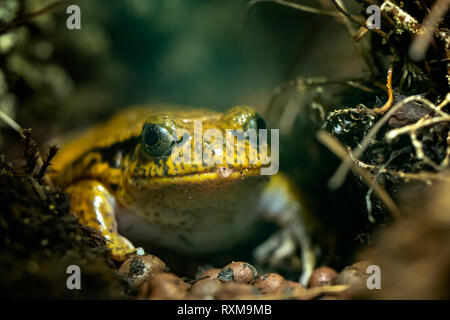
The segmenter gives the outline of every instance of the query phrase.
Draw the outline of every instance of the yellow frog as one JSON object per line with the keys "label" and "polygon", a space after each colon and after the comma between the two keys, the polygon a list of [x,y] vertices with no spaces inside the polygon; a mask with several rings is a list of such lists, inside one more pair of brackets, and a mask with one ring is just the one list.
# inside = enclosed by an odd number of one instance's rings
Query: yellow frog
{"label": "yellow frog", "polygon": [[[302,283],[306,282],[314,266],[314,259],[309,238],[304,228],[302,208],[285,177],[279,174],[273,176],[261,175],[261,169],[267,166],[261,157],[250,163],[249,154],[260,151],[247,137],[244,141],[245,159],[242,163],[225,164],[208,161],[175,161],[175,149],[178,156],[184,154],[178,150],[192,150],[191,159],[195,158],[195,152],[209,150],[209,154],[224,155],[225,141],[229,130],[266,129],[264,121],[251,107],[237,106],[224,113],[201,109],[189,110],[170,107],[133,107],[119,113],[106,122],[88,130],[78,138],[64,145],[53,161],[55,172],[52,177],[59,186],[64,187],[71,197],[71,210],[82,223],[98,230],[108,239],[113,259],[122,261],[136,250],[129,238],[136,242],[152,243],[188,254],[206,253],[229,247],[245,237],[248,231],[261,217],[275,220],[281,226],[281,230],[256,249],[255,256],[257,261],[276,261],[294,253],[299,245],[302,250]],[[225,137],[222,143],[213,143],[216,138],[205,139],[200,136],[200,143],[194,141],[195,136],[194,127],[200,122],[203,136],[210,129],[214,129]],[[179,138],[173,135],[174,131],[182,129],[191,134]],[[238,158],[239,148],[234,148],[232,157]]]}

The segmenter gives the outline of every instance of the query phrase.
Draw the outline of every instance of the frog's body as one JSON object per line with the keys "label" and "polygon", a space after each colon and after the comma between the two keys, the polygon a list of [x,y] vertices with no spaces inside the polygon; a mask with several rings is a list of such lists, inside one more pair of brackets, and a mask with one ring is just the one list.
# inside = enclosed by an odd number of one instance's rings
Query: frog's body
{"label": "frog's body", "polygon": [[[207,110],[188,111],[171,108],[153,108],[143,107],[129,109],[118,114],[108,121],[89,130],[79,138],[65,145],[54,159],[55,181],[71,195],[71,207],[82,223],[101,231],[106,238],[111,240],[110,246],[114,258],[121,260],[134,251],[134,246],[118,232],[134,240],[166,247],[189,254],[205,253],[228,247],[242,239],[261,213],[270,215],[282,211],[286,218],[282,224],[291,226],[301,224],[298,213],[300,208],[290,192],[281,193],[276,200],[271,197],[286,184],[282,177],[271,178],[260,174],[260,169],[265,166],[265,159],[259,158],[250,165],[247,157],[245,163],[229,165],[206,162],[188,163],[175,161],[172,154],[173,146],[190,145],[192,139],[168,140],[167,134],[179,129],[186,129],[194,139],[194,121],[201,120],[203,133],[208,129],[216,129],[226,137],[226,129],[261,129],[263,122],[251,107],[236,107],[223,114]],[[225,142],[219,147],[200,139],[201,150],[213,147],[213,154],[219,154],[224,151]],[[298,238],[305,252],[309,253],[309,242],[302,229]],[[250,153],[254,147],[245,139],[245,150]],[[308,262],[310,270],[313,263],[312,255]],[[270,199],[272,206],[263,203]],[[196,159],[193,150],[191,159]],[[294,239],[296,231],[292,231]]]}

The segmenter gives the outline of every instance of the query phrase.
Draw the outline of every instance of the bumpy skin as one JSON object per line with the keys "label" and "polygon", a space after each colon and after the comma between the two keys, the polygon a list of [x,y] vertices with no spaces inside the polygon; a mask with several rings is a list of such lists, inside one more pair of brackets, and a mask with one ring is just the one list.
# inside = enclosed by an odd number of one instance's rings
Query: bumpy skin
{"label": "bumpy skin", "polygon": [[[260,170],[268,161],[260,157],[250,165],[249,154],[257,152],[254,146],[245,140],[245,163],[228,165],[201,162],[197,164],[175,163],[172,154],[152,158],[145,150],[141,137],[143,126],[150,124],[161,126],[172,132],[176,129],[186,129],[198,144],[197,150],[213,149],[214,154],[222,153],[224,145],[218,146],[194,136],[194,120],[201,120],[203,132],[208,129],[218,129],[225,138],[227,129],[246,129],[256,123],[257,116],[253,108],[241,106],[232,108],[224,114],[206,110],[185,110],[168,107],[160,108],[137,107],[121,112],[105,123],[88,130],[79,138],[63,146],[53,163],[55,169],[54,180],[71,195],[71,207],[74,214],[78,216],[81,222],[98,230],[111,241],[110,246],[114,259],[121,260],[134,251],[133,244],[118,233],[118,218],[121,232],[134,241],[167,247],[190,254],[205,253],[230,246],[243,238],[261,213],[273,217],[287,211],[290,218],[276,218],[286,225],[302,225],[301,221],[292,222],[298,218],[299,206],[293,207],[294,198],[284,196],[278,197],[278,206],[271,209],[262,199],[272,199],[286,179],[278,177],[268,189],[269,177],[260,175]],[[309,252],[309,243],[303,234],[300,245]],[[191,140],[180,140],[180,145],[190,145]],[[230,156],[236,160],[239,155],[237,149]],[[225,167],[228,174],[224,176],[221,172]],[[193,150],[190,158],[196,160]]]}

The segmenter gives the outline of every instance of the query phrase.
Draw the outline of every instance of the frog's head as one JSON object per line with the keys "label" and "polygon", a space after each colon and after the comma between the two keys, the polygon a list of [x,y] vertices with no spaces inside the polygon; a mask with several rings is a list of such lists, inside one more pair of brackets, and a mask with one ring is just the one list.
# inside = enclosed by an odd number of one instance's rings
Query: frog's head
{"label": "frog's head", "polygon": [[[230,245],[245,235],[245,231],[257,217],[258,202],[268,177],[260,174],[261,168],[269,166],[266,152],[258,152],[259,143],[253,143],[260,129],[265,129],[265,122],[251,107],[236,107],[223,114],[205,110],[164,112],[146,119],[133,151],[125,157],[123,167],[126,171],[125,180],[117,194],[122,202],[139,215],[133,214],[126,218],[122,217],[123,221],[129,219],[136,239],[144,240],[150,237],[146,229],[140,230],[139,225],[153,225],[153,243],[162,243],[166,246],[192,253],[206,252]],[[227,136],[234,138],[232,129],[236,135],[247,132],[247,136],[241,135],[238,143],[234,140],[233,148],[227,150]],[[221,161],[211,161],[215,156]],[[250,137],[252,131],[255,135]]]}
{"label": "frog's head", "polygon": [[222,114],[206,110],[166,112],[152,116],[146,120],[143,125],[139,140],[129,161],[128,180],[132,187],[140,190],[155,189],[168,186],[193,184],[216,185],[220,182],[226,181],[244,180],[248,178],[260,176],[260,168],[267,165],[267,152],[260,155],[257,137],[260,129],[266,129],[264,120],[251,107],[237,106]]}

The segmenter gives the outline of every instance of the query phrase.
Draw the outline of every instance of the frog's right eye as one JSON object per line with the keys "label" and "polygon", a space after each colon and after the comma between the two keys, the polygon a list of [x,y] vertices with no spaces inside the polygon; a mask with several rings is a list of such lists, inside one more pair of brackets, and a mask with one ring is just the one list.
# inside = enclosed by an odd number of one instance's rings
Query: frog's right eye
{"label": "frog's right eye", "polygon": [[256,130],[267,129],[266,123],[265,122],[263,118],[257,114],[255,114],[255,117],[249,120],[248,125],[247,123],[247,128]]}
{"label": "frog's right eye", "polygon": [[141,135],[141,139],[144,150],[152,157],[160,157],[169,154],[174,144],[173,138],[171,133],[166,129],[164,127],[153,124],[144,124]]}

